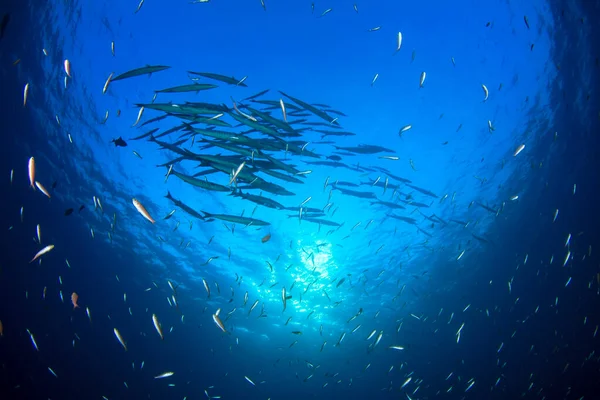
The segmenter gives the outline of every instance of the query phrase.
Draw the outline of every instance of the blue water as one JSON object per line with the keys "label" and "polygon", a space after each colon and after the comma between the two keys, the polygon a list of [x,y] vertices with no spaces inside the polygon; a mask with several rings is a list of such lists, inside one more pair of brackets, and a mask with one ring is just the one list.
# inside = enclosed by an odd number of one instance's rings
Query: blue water
{"label": "blue water", "polygon": [[[1,199],[0,318],[0,391],[2,399],[299,399],[311,398],[444,399],[596,399],[599,391],[598,298],[598,139],[599,1],[454,2],[358,2],[333,1],[309,2],[244,1],[195,3],[153,0],[118,2],[51,2],[10,0],[0,5],[0,17],[8,13],[0,45],[2,140],[0,148]],[[158,127],[156,135],[186,122],[174,116],[140,126],[163,113],[146,107],[137,126],[138,104],[151,104],[154,91],[194,83],[187,71],[210,72],[245,80],[246,88],[200,77],[197,83],[214,83],[219,88],[193,93],[158,93],[155,103],[205,102],[249,114],[248,105],[283,121],[280,98],[286,103],[287,120],[302,136],[282,139],[321,155],[319,159],[280,150],[266,153],[305,174],[287,174],[305,183],[289,183],[254,169],[252,157],[238,157],[234,166],[246,161],[244,169],[295,194],[288,196],[261,193],[289,208],[303,206],[303,218],[297,210],[273,210],[225,193],[203,190],[165,173],[178,155],[138,136]],[[158,139],[196,153],[227,157],[235,154],[206,144],[211,138],[181,130]],[[169,193],[196,211],[256,218],[269,226],[195,218],[164,197]],[[149,65],[169,65],[169,70],[109,83],[106,95],[101,92],[108,77]],[[226,112],[220,119],[232,126],[214,128],[263,140],[273,139],[241,125]],[[280,91],[326,111],[337,120],[330,124],[310,111],[300,111]],[[345,148],[368,143],[392,150],[373,154],[340,154],[332,144]],[[34,156],[37,181],[49,191],[52,199],[29,187],[28,162]],[[175,163],[174,170],[191,176],[206,169],[191,159]],[[370,193],[377,199],[358,198],[335,189],[336,180],[357,185],[336,187]],[[206,174],[208,181],[234,188],[227,173]],[[312,223],[306,207],[324,210],[319,218],[342,226]],[[133,207],[132,198],[138,199],[157,223],[151,224]],[[274,107],[242,99],[269,89],[259,100],[275,100]],[[310,164],[338,154],[342,166]],[[356,136],[322,136],[314,130],[337,130]],[[31,264],[32,257],[48,244],[56,247]],[[161,322],[164,341],[154,328],[152,314]],[[71,63],[71,76],[65,85],[64,59]],[[225,333],[212,321],[219,308]],[[118,148],[110,141],[122,137],[128,146]],[[77,292],[79,309],[72,306],[71,293]],[[283,310],[282,288],[291,296]],[[115,327],[124,339],[126,351],[114,334]],[[406,207],[396,210],[378,200]],[[398,31],[404,39],[396,52]],[[260,188],[243,192],[260,196]],[[26,107],[22,92],[29,85]]]}

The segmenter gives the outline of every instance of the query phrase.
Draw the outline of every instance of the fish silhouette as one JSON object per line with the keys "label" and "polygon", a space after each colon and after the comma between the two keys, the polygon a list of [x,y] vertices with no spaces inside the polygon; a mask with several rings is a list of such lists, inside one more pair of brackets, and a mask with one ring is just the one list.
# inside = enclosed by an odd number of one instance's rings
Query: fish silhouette
{"label": "fish silhouette", "polygon": [[127,144],[122,138],[122,137],[117,138],[119,139],[114,139],[110,142],[113,143],[114,143],[116,147],[126,147],[127,145]]}

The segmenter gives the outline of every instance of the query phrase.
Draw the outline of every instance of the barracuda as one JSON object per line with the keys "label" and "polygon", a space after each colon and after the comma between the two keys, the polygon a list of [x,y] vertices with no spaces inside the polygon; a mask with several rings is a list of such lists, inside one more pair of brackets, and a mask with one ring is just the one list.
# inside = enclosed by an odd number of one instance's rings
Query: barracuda
{"label": "barracuda", "polygon": [[211,218],[218,219],[230,222],[244,225],[249,226],[247,225],[262,226],[267,226],[271,224],[264,221],[251,218],[222,214],[212,214],[205,211],[200,211],[204,214],[205,218]]}
{"label": "barracuda", "polygon": [[116,77],[111,79],[111,82],[143,75],[151,74],[172,68],[168,66],[148,66],[135,69],[121,74]]}
{"label": "barracuda", "polygon": [[172,170],[171,174],[177,177],[185,182],[197,187],[199,187],[207,190],[225,192],[229,192],[232,190],[225,186],[204,180],[194,178],[180,173],[174,170]]}

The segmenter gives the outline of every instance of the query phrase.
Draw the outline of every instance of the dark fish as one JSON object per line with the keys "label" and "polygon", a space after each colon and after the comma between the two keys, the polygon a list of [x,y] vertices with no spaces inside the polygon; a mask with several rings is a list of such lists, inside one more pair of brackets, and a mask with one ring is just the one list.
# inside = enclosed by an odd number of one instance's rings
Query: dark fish
{"label": "dark fish", "polygon": [[[159,116],[148,120],[141,124],[140,123],[140,127],[144,126],[148,124],[162,120],[168,117],[170,115],[168,114],[164,114],[166,115]],[[148,108],[150,107],[145,107]]]}
{"label": "dark fish", "polygon": [[321,133],[321,139],[325,138],[327,136],[355,136],[356,134],[351,132],[337,131],[330,131],[324,130],[316,129],[313,131]]}
{"label": "dark fish", "polygon": [[140,68],[135,69],[124,73],[112,79],[111,78],[111,82],[142,75],[150,74],[162,71],[172,67],[166,66],[148,66]]}
{"label": "dark fish", "polygon": [[308,111],[309,111],[323,119],[333,126],[334,125],[339,125],[335,118],[333,118],[325,112],[320,110],[313,106],[298,99],[288,95],[280,91],[280,93]]}
{"label": "dark fish", "polygon": [[172,197],[169,191],[165,197],[170,200],[177,206],[190,215],[199,219],[204,220],[206,219],[201,215],[201,214],[194,210],[190,207],[183,203],[179,200]]}
{"label": "dark fish", "polygon": [[417,207],[421,207],[428,208],[429,206],[429,205],[411,200],[401,200],[401,201],[410,206]]}
{"label": "dark fish", "polygon": [[[361,182],[362,185],[373,186],[379,187],[381,188],[385,188],[386,186],[385,182],[382,182],[380,179],[379,181],[375,183],[365,182]],[[393,183],[388,183],[387,186],[387,188],[392,189],[400,189],[400,185],[392,184]]]}
{"label": "dark fish", "polygon": [[209,175],[215,173],[221,172],[221,171],[214,169],[210,169],[212,170],[205,170],[197,173],[193,175],[193,177],[204,176]]}
{"label": "dark fish", "polygon": [[10,15],[11,14],[7,13],[3,16],[2,22],[0,24],[0,39],[2,39],[4,35],[6,27],[10,21]]}
{"label": "dark fish", "polygon": [[71,215],[73,213],[74,209],[72,208],[67,208],[69,209],[65,210],[64,215],[67,216]]}
{"label": "dark fish", "polygon": [[477,240],[483,243],[488,244],[489,242],[489,241],[482,237],[476,235],[472,233],[472,236]]}
{"label": "dark fish", "polygon": [[271,124],[280,129],[282,129],[290,133],[295,134],[292,136],[301,136],[300,134],[296,134],[295,130],[286,122],[277,119],[272,117],[268,114],[254,109],[248,106],[247,109],[254,115],[259,117],[268,123]]}
{"label": "dark fish", "polygon": [[409,217],[399,216],[392,214],[387,214],[388,218],[389,217],[403,221],[413,225],[416,225],[417,221],[414,219]]}
{"label": "dark fish", "polygon": [[325,157],[330,160],[337,161],[341,161],[342,159],[343,158],[337,155],[333,155]]}
{"label": "dark fish", "polygon": [[[279,109],[281,106],[279,101],[269,100],[252,100],[252,102],[267,105],[272,107],[268,109]],[[288,110],[302,111],[303,110],[294,104],[290,103],[283,102],[287,111]],[[306,120],[302,120],[300,121],[294,121],[294,123],[301,123],[299,122],[304,121]]]}
{"label": "dark fish", "polygon": [[401,182],[405,183],[409,183],[413,182],[411,180],[400,177],[389,172],[390,171],[386,169],[381,167],[374,167],[377,168],[379,171],[383,172],[389,176],[389,177]]}
{"label": "dark fish", "polygon": [[188,71],[189,74],[197,75],[216,80],[233,85],[245,87],[247,87],[247,85],[242,80],[218,74],[201,72]]}
{"label": "dark fish", "polygon": [[306,164],[327,166],[335,168],[339,167],[351,169],[353,170],[355,168],[350,167],[347,165],[338,161],[304,161]]}
{"label": "dark fish", "polygon": [[183,144],[187,139],[183,139],[182,141],[176,142],[172,144],[157,140],[151,135],[149,139],[149,141],[154,142],[158,144],[163,148],[165,148],[176,153],[186,157],[190,155],[190,152],[186,150],[179,147],[179,145]]}
{"label": "dark fish", "polygon": [[374,154],[382,152],[386,152],[393,153],[394,151],[390,149],[384,147],[372,145],[368,145],[360,144],[362,145],[352,147],[348,147],[334,146],[337,150],[344,150],[360,154]]}
{"label": "dark fish", "polygon": [[320,122],[299,122],[297,123],[302,123],[303,125],[312,126],[320,126],[338,129],[341,129],[341,127],[336,125],[332,125],[332,123]]}
{"label": "dark fish", "polygon": [[352,157],[357,156],[355,155],[357,154],[343,151],[337,151],[333,153],[341,156],[345,156]]}
{"label": "dark fish", "polygon": [[311,116],[311,114],[302,110],[300,111],[293,111],[288,113],[288,116],[301,117],[307,117]]}
{"label": "dark fish", "polygon": [[360,185],[351,182],[341,181],[337,181],[334,183],[329,184],[332,186],[338,185],[343,186],[355,187],[359,187]]}
{"label": "dark fish", "polygon": [[201,211],[204,215],[205,218],[214,218],[234,223],[243,224],[243,225],[266,226],[270,225],[270,223],[256,219],[238,216],[222,214],[213,214],[203,211]]}
{"label": "dark fish", "polygon": [[246,125],[251,128],[277,139],[281,136],[277,131],[265,125],[263,125],[258,122],[253,121],[247,118],[240,115],[236,114],[230,112],[229,114],[232,118],[236,120],[242,124]]}
{"label": "dark fish", "polygon": [[263,206],[274,209],[286,209],[283,205],[274,200],[261,196],[254,195],[242,192],[240,189],[231,193],[233,196],[242,198]]}
{"label": "dark fish", "polygon": [[337,283],[336,288],[340,286],[345,282],[345,278],[343,278]]}
{"label": "dark fish", "polygon": [[155,93],[177,93],[194,92],[198,93],[199,91],[212,89],[218,87],[217,85],[207,84],[199,84],[191,84],[178,86],[160,90],[156,90]]}
{"label": "dark fish", "polygon": [[491,213],[495,214],[499,211],[492,208],[481,203],[477,201],[475,203],[479,206],[483,208]]}
{"label": "dark fish", "polygon": [[370,202],[371,205],[375,204],[379,204],[384,205],[390,208],[397,209],[405,209],[405,207],[399,204],[397,204],[390,202],[384,201],[378,200],[380,201]]}
{"label": "dark fish", "polygon": [[431,197],[435,198],[439,198],[439,197],[430,191],[413,185],[408,183],[406,183],[406,187],[407,186],[424,194]]}
{"label": "dark fish", "polygon": [[53,189],[55,189],[57,185],[57,181],[54,181],[51,187]]}
{"label": "dark fish", "polygon": [[81,205],[78,212],[80,213],[81,211],[85,209],[85,205]]}
{"label": "dark fish", "polygon": [[419,211],[419,213],[425,218],[430,221],[434,223],[436,223],[439,221],[433,217],[436,215],[428,216]]}
{"label": "dark fish", "polygon": [[306,221],[329,226],[339,227],[342,225],[341,224],[331,221],[321,219],[317,218],[303,218],[302,221]]}
{"label": "dark fish", "polygon": [[229,192],[232,190],[225,186],[215,183],[210,182],[206,180],[197,179],[187,175],[178,172],[174,170],[172,170],[171,174],[177,177],[185,182],[197,187],[199,187],[207,190],[225,192]]}
{"label": "dark fish", "polygon": [[[322,210],[320,209],[309,207],[303,207],[303,213],[322,213]],[[299,212],[300,207],[286,207],[285,210]],[[298,215],[299,214],[295,214],[296,218]]]}
{"label": "dark fish", "polygon": [[248,190],[257,189],[265,191],[276,195],[289,196],[294,196],[295,194],[289,191],[283,187],[279,185],[270,182],[258,180],[250,185],[243,186],[239,186],[238,189],[243,189]]}
{"label": "dark fish", "polygon": [[[303,210],[302,218],[314,218],[323,217],[327,215],[325,213],[321,211],[314,213],[304,212]],[[288,214],[288,218],[298,218],[299,216],[299,214],[297,213],[295,214]]]}
{"label": "dark fish", "polygon": [[341,116],[345,116],[347,115],[342,112],[337,110],[332,109],[328,108],[330,109],[326,109],[322,110],[330,113],[333,113]]}
{"label": "dark fish", "polygon": [[349,195],[354,197],[365,198],[369,198],[377,200],[377,198],[375,194],[371,192],[353,191],[355,190],[344,189],[340,188],[333,184],[333,188],[340,191],[344,194]]}
{"label": "dark fish", "polygon": [[267,169],[259,169],[259,172],[265,173],[279,179],[295,183],[303,184],[304,182],[299,179],[285,174],[280,172]]}
{"label": "dark fish", "polygon": [[530,27],[527,16],[525,14],[524,19],[524,21],[527,28],[528,29],[530,29]]}
{"label": "dark fish", "polygon": [[132,138],[129,139],[131,140],[139,140],[141,139],[152,135],[160,129],[158,128],[154,128],[148,132],[136,137]]}
{"label": "dark fish", "polygon": [[267,89],[248,97],[242,100],[242,101],[251,100],[259,97],[267,93],[270,89]]}
{"label": "dark fish", "polygon": [[127,145],[127,143],[121,138],[123,137],[118,137],[120,138],[114,139],[110,142],[113,143],[114,143],[116,147],[126,147]]}

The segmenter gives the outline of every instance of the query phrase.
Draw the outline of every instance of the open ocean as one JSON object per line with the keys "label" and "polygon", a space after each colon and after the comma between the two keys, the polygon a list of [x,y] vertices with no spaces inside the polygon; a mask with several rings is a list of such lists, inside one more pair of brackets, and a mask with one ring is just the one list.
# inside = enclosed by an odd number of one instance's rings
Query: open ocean
{"label": "open ocean", "polygon": [[0,233],[0,399],[7,399],[249,399],[541,399],[600,399],[600,209],[600,97],[600,0],[315,1],[5,0],[0,6]]}

